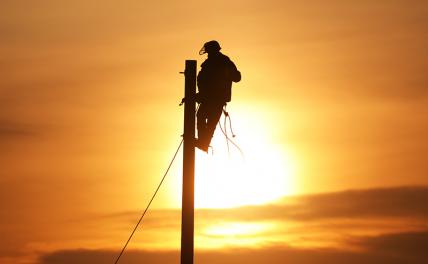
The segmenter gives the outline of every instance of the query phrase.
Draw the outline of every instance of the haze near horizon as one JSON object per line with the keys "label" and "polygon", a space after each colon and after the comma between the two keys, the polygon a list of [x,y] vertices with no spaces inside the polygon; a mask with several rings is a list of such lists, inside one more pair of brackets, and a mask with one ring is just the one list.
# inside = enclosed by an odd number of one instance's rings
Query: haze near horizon
{"label": "haze near horizon", "polygon": [[[427,244],[428,129],[427,86],[428,4],[424,1],[275,1],[217,1],[208,5],[193,1],[148,2],[144,1],[43,1],[29,2],[5,0],[0,5],[0,236],[0,262],[36,264],[59,263],[109,263],[119,249],[141,211],[148,201],[181,138],[183,111],[178,105],[183,95],[183,71],[185,59],[197,59],[199,66],[206,57],[197,54],[204,42],[215,39],[221,43],[223,53],[231,57],[242,74],[243,80],[233,87],[232,102],[228,105],[237,142],[246,154],[245,161],[232,145],[229,158],[223,134],[217,129],[213,140],[214,154],[197,153],[196,178],[197,229],[196,233],[197,263],[223,262],[274,263],[421,263],[427,256],[423,246]],[[139,230],[123,262],[174,263],[178,257],[181,193],[181,160],[179,156],[157,198],[143,228]]]}

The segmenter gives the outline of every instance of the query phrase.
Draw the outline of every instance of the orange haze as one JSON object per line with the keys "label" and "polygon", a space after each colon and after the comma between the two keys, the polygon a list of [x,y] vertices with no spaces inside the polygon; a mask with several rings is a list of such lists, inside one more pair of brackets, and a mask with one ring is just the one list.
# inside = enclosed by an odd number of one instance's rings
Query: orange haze
{"label": "orange haze", "polygon": [[[428,154],[428,52],[428,3],[424,1],[344,1],[340,0],[268,1],[158,1],[19,1],[4,0],[0,5],[0,263],[110,263],[149,199],[180,140],[183,109],[177,106],[183,95],[183,69],[185,59],[197,59],[199,65],[205,58],[196,54],[205,41],[217,39],[242,72],[243,80],[234,86],[232,101],[228,108],[234,123],[236,141],[247,155],[245,163],[232,145],[230,161],[221,132],[215,135],[213,156],[198,152],[196,236],[197,258],[201,264],[220,258],[224,264],[244,261],[248,263],[334,263],[354,263],[418,263],[428,257],[422,247],[428,242],[426,221]],[[155,263],[178,263],[181,161],[179,157],[153,205],[153,210],[143,228],[131,242],[127,264],[150,258]],[[386,211],[378,212],[369,208],[373,205]]]}

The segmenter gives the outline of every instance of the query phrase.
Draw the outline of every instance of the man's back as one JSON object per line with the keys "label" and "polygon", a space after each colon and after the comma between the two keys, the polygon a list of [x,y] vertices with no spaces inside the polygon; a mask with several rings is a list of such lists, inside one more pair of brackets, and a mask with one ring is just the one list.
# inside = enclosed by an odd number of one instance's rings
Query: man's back
{"label": "man's back", "polygon": [[234,63],[226,56],[219,52],[213,56],[209,56],[209,58],[203,62],[201,66],[201,70],[198,75],[198,86],[201,98],[201,100],[206,101],[218,101],[229,102],[231,99],[231,90],[232,82],[236,82],[240,81],[241,77],[240,73],[237,69]]}

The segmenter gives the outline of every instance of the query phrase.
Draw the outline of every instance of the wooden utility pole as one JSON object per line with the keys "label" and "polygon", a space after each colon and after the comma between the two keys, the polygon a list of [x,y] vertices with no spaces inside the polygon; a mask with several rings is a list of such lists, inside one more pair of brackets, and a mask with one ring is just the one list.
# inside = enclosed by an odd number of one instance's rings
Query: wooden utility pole
{"label": "wooden utility pole", "polygon": [[181,264],[193,264],[194,248],[194,175],[195,153],[195,105],[196,83],[196,72],[197,64],[196,60],[186,60],[185,67],[185,79],[184,124],[184,133],[183,137],[184,141],[183,152],[183,176],[182,199],[182,218],[181,241]]}

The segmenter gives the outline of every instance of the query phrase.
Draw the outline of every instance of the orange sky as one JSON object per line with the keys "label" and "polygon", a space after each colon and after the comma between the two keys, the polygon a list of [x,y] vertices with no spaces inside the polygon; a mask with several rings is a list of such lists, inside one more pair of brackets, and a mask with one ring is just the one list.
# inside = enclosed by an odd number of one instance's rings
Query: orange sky
{"label": "orange sky", "polygon": [[[392,193],[406,186],[428,186],[428,97],[427,88],[428,4],[424,1],[306,1],[218,1],[209,4],[196,1],[162,1],[158,3],[139,1],[5,1],[0,2],[0,235],[0,263],[67,263],[61,250],[106,250],[104,255],[119,247],[150,197],[180,140],[183,109],[177,106],[183,95],[183,76],[177,73],[183,70],[185,59],[197,59],[199,65],[206,58],[196,54],[206,40],[217,39],[242,73],[243,80],[234,86],[232,101],[228,107],[232,117],[237,142],[246,154],[245,161],[232,146],[232,158],[228,157],[223,137],[217,132],[213,142],[214,154],[207,156],[197,151],[197,205],[213,213],[206,217],[199,211],[198,247],[210,253],[241,246],[244,255],[252,255],[245,250],[256,247],[261,255],[269,253],[281,260],[287,254],[298,263],[312,263],[300,259],[301,250],[312,250],[320,246],[343,250],[355,250],[361,241],[391,238],[398,232],[420,232],[426,240],[426,205],[393,215],[348,215],[353,221],[333,218],[342,228],[340,236],[322,239],[334,230],[322,216],[313,220],[315,234],[302,244],[307,233],[299,219],[280,214],[269,220],[245,218],[245,206],[256,206],[259,210],[290,203],[286,196],[311,197],[315,192],[333,196],[344,190],[359,189],[362,195]],[[181,155],[155,201],[153,217],[162,219],[171,232],[167,233],[149,224],[153,229],[144,231],[153,243],[148,243],[143,234],[137,236],[133,245],[134,250],[158,250],[176,251],[179,241],[162,244],[163,238],[173,241],[179,236],[179,220]],[[234,207],[235,219],[220,217],[224,207]],[[410,200],[426,204],[426,188],[420,187],[421,199]],[[324,214],[328,211],[313,206],[307,209]],[[386,204],[391,204],[395,198],[387,195]],[[408,193],[397,192],[407,202]],[[136,259],[146,257],[135,251]],[[332,256],[331,263],[342,263]]]}

